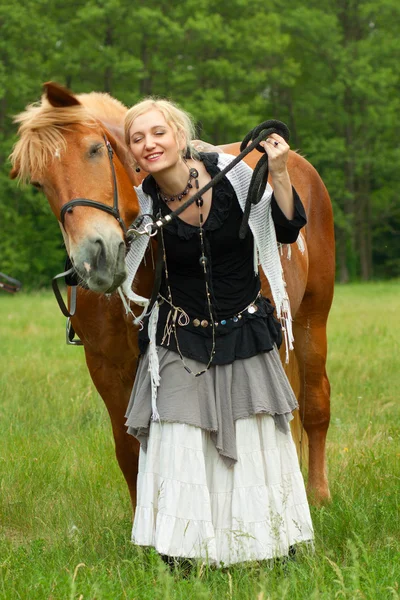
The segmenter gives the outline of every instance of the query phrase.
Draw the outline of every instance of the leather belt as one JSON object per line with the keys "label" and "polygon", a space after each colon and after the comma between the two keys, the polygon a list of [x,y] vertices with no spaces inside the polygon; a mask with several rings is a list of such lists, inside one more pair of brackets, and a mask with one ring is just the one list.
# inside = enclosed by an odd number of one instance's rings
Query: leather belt
{"label": "leather belt", "polygon": [[[257,296],[254,301],[253,301],[241,311],[232,316],[233,317],[228,317],[217,322],[217,321],[214,322],[215,326],[226,326],[230,320],[236,323],[243,318],[243,313],[255,314],[258,310],[258,307],[256,303],[261,296],[261,292],[259,292]],[[206,319],[193,318],[189,321],[196,327],[201,327],[205,328],[213,324]]]}

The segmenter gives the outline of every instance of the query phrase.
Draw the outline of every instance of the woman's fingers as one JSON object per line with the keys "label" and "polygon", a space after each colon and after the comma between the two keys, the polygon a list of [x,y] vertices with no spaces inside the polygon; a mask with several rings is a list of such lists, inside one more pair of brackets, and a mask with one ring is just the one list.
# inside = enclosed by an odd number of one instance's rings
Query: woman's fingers
{"label": "woman's fingers", "polygon": [[283,137],[278,134],[274,133],[273,133],[267,138],[266,142],[270,144],[275,147],[281,146],[279,147],[287,149],[289,148],[289,146]]}
{"label": "woman's fingers", "polygon": [[274,149],[280,153],[278,154],[284,153],[289,151],[289,146],[283,137],[273,132],[265,141],[259,142],[269,154],[270,149]]}
{"label": "woman's fingers", "polygon": [[280,135],[273,133],[264,141],[260,142],[260,144],[268,155],[269,161],[269,169],[272,175],[275,173],[280,173],[286,170],[286,168],[289,150],[289,146],[285,140]]}

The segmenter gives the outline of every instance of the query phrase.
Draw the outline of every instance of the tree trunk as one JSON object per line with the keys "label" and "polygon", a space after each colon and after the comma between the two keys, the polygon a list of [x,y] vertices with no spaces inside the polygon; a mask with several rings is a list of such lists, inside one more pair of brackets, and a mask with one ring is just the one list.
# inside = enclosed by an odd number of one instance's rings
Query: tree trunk
{"label": "tree trunk", "polygon": [[145,96],[151,95],[152,91],[152,83],[150,75],[148,73],[148,49],[145,42],[143,42],[141,57],[143,65],[143,68],[146,74],[140,81],[139,87],[140,89],[140,95]]}
{"label": "tree trunk", "polygon": [[292,149],[296,149],[301,148],[301,144],[297,128],[295,115],[292,91],[291,89],[287,89],[287,104],[289,116],[289,127],[291,135],[290,144]]}
{"label": "tree trunk", "polygon": [[339,282],[343,284],[349,282],[349,271],[347,263],[346,241],[347,235],[343,229],[337,228],[335,229],[336,247],[336,253],[338,268],[338,272]]}
{"label": "tree trunk", "polygon": [[[112,95],[112,68],[109,64],[105,69],[104,74],[104,91]],[[111,47],[113,43],[113,33],[111,25],[106,29],[105,47]]]}
{"label": "tree trunk", "polygon": [[7,102],[6,95],[4,95],[2,99],[1,97],[0,104],[0,131],[4,131],[5,129],[5,122],[6,112]]}
{"label": "tree trunk", "polygon": [[357,202],[357,217],[356,222],[361,274],[362,280],[367,281],[371,279],[372,275],[372,256],[371,233],[372,224],[371,221],[371,205],[370,192],[369,165],[366,165],[360,178],[358,183]]}

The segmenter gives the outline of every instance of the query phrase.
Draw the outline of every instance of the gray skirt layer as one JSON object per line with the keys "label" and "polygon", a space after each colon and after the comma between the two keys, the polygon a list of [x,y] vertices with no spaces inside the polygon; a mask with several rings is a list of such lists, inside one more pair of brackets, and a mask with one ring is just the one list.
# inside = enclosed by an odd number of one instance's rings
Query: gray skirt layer
{"label": "gray skirt layer", "polygon": [[[292,411],[298,407],[297,401],[282,366],[277,349],[257,355],[247,359],[237,360],[231,364],[211,366],[207,372],[196,378],[185,370],[178,354],[159,346],[158,351],[161,381],[158,389],[157,404],[160,421],[182,423],[196,426],[208,431],[218,451],[228,466],[232,466],[237,460],[235,433],[235,421],[261,413],[273,416],[276,426],[283,432],[289,432],[289,422],[292,418]],[[148,355],[147,352],[140,360],[135,381],[126,415],[128,432],[139,440],[143,448],[146,450],[151,418],[151,389]],[[194,360],[184,358],[186,363],[194,373],[204,369],[204,365]]]}

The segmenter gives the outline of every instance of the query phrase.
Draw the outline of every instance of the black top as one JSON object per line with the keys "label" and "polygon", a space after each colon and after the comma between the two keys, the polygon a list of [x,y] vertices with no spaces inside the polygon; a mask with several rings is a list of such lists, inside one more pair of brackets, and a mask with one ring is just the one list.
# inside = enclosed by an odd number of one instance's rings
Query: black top
{"label": "black top", "polygon": [[[239,358],[247,358],[261,352],[271,350],[276,343],[279,348],[282,338],[279,323],[273,315],[274,309],[268,299],[258,297],[260,290],[260,277],[254,274],[253,259],[253,236],[249,228],[244,240],[238,239],[243,213],[233,188],[225,176],[213,189],[210,212],[203,226],[205,252],[207,259],[208,282],[214,319],[216,323],[216,351],[212,364],[228,364]],[[205,285],[204,273],[199,261],[201,250],[199,227],[188,224],[178,217],[164,227],[163,232],[167,261],[169,285],[174,306],[184,309],[190,320],[186,326],[177,326],[176,333],[182,355],[208,364],[212,345],[212,330]],[[294,189],[295,216],[291,221],[287,219],[272,196],[271,211],[278,242],[289,243],[296,241],[300,228],[307,224],[304,208]],[[157,345],[162,345],[173,351],[178,351],[174,334],[164,337],[165,324],[171,305],[160,298],[160,311],[157,332]],[[171,212],[168,206],[158,198],[156,184],[152,176],[148,176],[143,182],[143,191],[151,196],[154,204],[154,213],[165,215]],[[218,154],[201,153],[200,158],[212,178],[218,173]],[[139,335],[140,351],[144,352],[148,344],[147,321]],[[164,270],[159,295],[167,300],[169,296]],[[253,302],[256,312],[245,310]]]}

